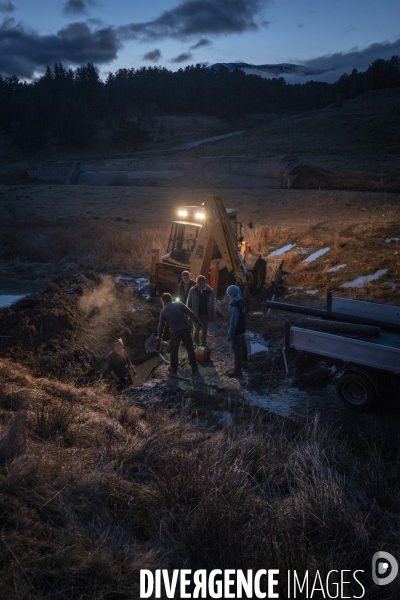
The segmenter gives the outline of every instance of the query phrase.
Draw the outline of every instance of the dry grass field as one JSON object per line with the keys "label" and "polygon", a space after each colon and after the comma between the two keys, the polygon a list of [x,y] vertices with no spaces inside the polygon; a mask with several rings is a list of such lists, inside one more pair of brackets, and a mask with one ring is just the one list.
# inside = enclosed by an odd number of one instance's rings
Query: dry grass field
{"label": "dry grass field", "polygon": [[[185,204],[199,204],[210,190],[173,188],[31,185],[31,186],[0,186],[1,233],[0,276],[46,281],[61,272],[94,269],[99,272],[114,270],[149,269],[151,247],[166,248],[170,225],[178,207]],[[400,282],[398,241],[400,216],[400,194],[334,191],[229,189],[218,191],[227,207],[238,209],[238,217],[243,223],[245,236],[255,250],[265,255],[287,244],[297,244],[285,257],[285,270],[291,273],[285,285],[316,289],[323,295],[327,289],[337,289],[344,281],[372,274],[381,269],[388,269],[385,276],[386,288],[379,287],[382,281],[369,284],[387,301],[395,303]],[[326,247],[331,248],[327,254],[309,265],[302,265],[301,248],[310,253]],[[369,296],[371,289],[366,286],[360,290],[342,288],[340,293]],[[336,273],[327,271],[339,264],[346,264],[346,269]],[[253,230],[247,227],[252,220]]]}

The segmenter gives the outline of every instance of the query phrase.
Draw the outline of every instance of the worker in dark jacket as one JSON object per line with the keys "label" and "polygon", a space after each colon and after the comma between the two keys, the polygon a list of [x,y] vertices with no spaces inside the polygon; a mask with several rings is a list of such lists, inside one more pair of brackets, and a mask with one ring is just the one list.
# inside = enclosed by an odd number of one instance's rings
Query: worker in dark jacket
{"label": "worker in dark jacket", "polygon": [[200,320],[202,324],[201,335],[199,326],[195,322],[193,329],[193,340],[196,345],[199,345],[200,340],[202,346],[206,346],[208,327],[208,322],[216,320],[216,303],[214,289],[207,285],[204,275],[199,275],[196,280],[196,284],[189,292],[187,300],[187,305],[196,315]]}
{"label": "worker in dark jacket", "polygon": [[232,348],[234,355],[234,369],[227,373],[229,377],[238,377],[242,376],[242,368],[248,368],[248,359],[247,344],[245,335],[246,329],[247,303],[241,298],[239,289],[235,284],[228,287],[226,294],[230,297],[230,321],[227,336],[227,340],[232,342]]}
{"label": "worker in dark jacket", "polygon": [[166,323],[170,331],[170,364],[169,371],[172,375],[177,373],[179,344],[182,341],[187,351],[189,361],[192,368],[192,374],[198,371],[197,359],[194,351],[190,325],[186,317],[188,317],[201,326],[201,321],[187,306],[180,302],[173,302],[170,294],[164,292],[162,299],[164,306],[160,314],[157,335],[160,341]]}
{"label": "worker in dark jacket", "polygon": [[181,280],[178,285],[177,299],[184,304],[187,304],[187,299],[190,289],[197,283],[191,279],[190,272],[186,270],[181,273]]}

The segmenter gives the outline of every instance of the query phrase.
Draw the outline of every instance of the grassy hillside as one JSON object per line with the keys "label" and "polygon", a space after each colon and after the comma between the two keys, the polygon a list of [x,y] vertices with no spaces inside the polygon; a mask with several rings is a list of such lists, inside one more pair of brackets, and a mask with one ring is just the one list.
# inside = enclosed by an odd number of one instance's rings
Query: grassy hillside
{"label": "grassy hillside", "polygon": [[321,110],[279,118],[266,125],[249,131],[237,138],[228,138],[190,150],[191,155],[203,156],[216,155],[256,155],[262,154],[273,157],[289,154],[297,154],[299,159],[325,168],[339,170],[353,170],[371,173],[385,173],[399,168],[400,148],[400,88],[375,91],[363,94],[352,100],[344,101]]}

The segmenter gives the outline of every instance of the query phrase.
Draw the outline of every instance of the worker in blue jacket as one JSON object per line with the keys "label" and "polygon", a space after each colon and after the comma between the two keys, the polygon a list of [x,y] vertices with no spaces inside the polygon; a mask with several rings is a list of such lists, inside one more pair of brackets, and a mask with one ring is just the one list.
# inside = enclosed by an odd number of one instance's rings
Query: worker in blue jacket
{"label": "worker in blue jacket", "polygon": [[230,299],[230,321],[227,336],[227,340],[232,342],[232,348],[234,355],[234,369],[226,373],[230,377],[240,377],[242,374],[242,368],[248,369],[248,356],[246,339],[245,334],[246,330],[247,302],[241,298],[239,288],[235,284],[228,287],[226,292]]}

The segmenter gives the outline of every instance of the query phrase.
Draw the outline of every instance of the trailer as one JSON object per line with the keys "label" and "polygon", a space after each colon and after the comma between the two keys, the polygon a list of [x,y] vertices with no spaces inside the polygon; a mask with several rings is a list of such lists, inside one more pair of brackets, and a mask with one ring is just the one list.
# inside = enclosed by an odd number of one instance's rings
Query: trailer
{"label": "trailer", "polygon": [[400,390],[400,307],[334,297],[328,292],[327,311],[294,305],[266,301],[266,305],[271,308],[322,317],[322,321],[303,322],[300,327],[286,321],[284,356],[287,373],[298,352],[306,352],[325,357],[331,365],[336,367],[332,380],[339,398],[354,409],[365,410],[373,406],[389,383],[392,391],[396,385]]}

